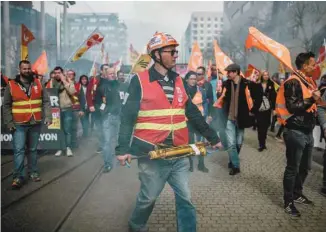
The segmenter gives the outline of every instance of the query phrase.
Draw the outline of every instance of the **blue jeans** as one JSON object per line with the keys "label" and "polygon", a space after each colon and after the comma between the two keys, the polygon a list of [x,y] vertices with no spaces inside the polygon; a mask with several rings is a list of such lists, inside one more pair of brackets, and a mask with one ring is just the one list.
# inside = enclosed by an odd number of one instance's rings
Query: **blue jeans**
{"label": "blue jeans", "polygon": [[227,142],[227,146],[229,157],[230,162],[233,164],[233,167],[238,168],[240,167],[239,155],[242,145],[244,138],[244,129],[242,129],[238,128],[238,125],[233,121],[229,120],[228,119],[227,124],[225,131],[225,137]]}
{"label": "blue jeans", "polygon": [[62,128],[64,132],[65,137],[64,146],[61,148],[66,149],[67,147],[71,148],[72,142],[72,129],[73,113],[72,109],[66,109],[63,111],[61,111],[61,116]]}
{"label": "blue jeans", "polygon": [[104,145],[105,141],[104,138],[103,125],[103,121],[101,113],[99,109],[96,109],[92,116],[94,115],[94,121],[96,128],[96,130],[98,138],[99,144],[99,148],[103,150],[104,149]]}
{"label": "blue jeans", "polygon": [[77,148],[78,146],[77,134],[78,130],[78,124],[80,119],[78,113],[80,112],[77,110],[73,110],[72,115],[72,128],[71,132],[72,130],[71,143],[71,147],[73,148]]}
{"label": "blue jeans", "polygon": [[194,206],[191,201],[191,196],[189,186],[189,163],[187,158],[181,158],[183,159],[171,160],[155,160],[141,159],[138,161],[139,173],[139,179],[141,183],[140,191],[137,197],[136,206],[129,221],[129,225],[135,230],[145,227],[154,207],[156,199],[160,194],[164,187],[167,181],[174,191],[175,195],[177,226],[177,232],[196,232],[196,211]]}
{"label": "blue jeans", "polygon": [[89,120],[90,116],[89,118],[90,114],[89,111],[85,111],[83,116],[81,117],[81,121],[83,132],[83,137],[88,137],[89,125]]}
{"label": "blue jeans", "polygon": [[34,173],[32,172],[38,173],[37,162],[37,148],[39,140],[41,124],[37,124],[35,125],[16,125],[16,129],[13,133],[13,138],[14,160],[14,167],[13,178],[24,178],[25,175],[24,170],[25,146],[27,144],[28,152],[27,160],[28,162],[28,173]]}
{"label": "blue jeans", "polygon": [[115,149],[117,145],[119,131],[120,125],[120,117],[118,116],[112,115],[108,115],[103,118],[103,125],[104,145],[104,149],[102,153],[104,161],[104,168],[113,167],[113,158],[115,154]]}

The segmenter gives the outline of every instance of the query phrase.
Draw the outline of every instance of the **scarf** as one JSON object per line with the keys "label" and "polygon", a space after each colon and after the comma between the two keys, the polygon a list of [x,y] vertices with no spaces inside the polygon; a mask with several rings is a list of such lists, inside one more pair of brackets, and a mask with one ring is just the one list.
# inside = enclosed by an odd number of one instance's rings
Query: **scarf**
{"label": "scarf", "polygon": [[236,89],[235,89],[233,80],[232,82],[231,80],[231,97],[229,113],[228,119],[232,121],[236,121],[237,120],[238,112],[238,103],[239,97],[240,83],[241,81],[238,82]]}

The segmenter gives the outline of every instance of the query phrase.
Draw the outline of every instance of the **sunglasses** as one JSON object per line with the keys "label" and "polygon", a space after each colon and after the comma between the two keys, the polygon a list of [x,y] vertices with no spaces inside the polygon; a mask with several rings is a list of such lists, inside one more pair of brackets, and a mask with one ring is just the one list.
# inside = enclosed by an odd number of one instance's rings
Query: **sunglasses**
{"label": "sunglasses", "polygon": [[205,74],[201,73],[197,73],[197,76],[203,76]]}
{"label": "sunglasses", "polygon": [[162,53],[170,53],[171,55],[172,56],[176,55],[174,54],[178,55],[178,50],[165,50],[167,51],[162,51]]}

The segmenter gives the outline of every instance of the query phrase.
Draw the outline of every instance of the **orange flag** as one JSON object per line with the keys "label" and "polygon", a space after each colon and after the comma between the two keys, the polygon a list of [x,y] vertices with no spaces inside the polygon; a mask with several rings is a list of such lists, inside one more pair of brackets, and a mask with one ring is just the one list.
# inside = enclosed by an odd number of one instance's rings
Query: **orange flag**
{"label": "orange flag", "polygon": [[207,68],[207,77],[209,82],[211,79],[211,74],[212,76],[211,69],[212,64],[211,60],[209,60]]}
{"label": "orange flag", "polygon": [[39,74],[44,76],[47,73],[48,69],[48,65],[47,56],[45,51],[42,52],[42,53],[32,66],[32,70],[34,70]]}
{"label": "orange flag", "polygon": [[290,53],[288,49],[283,45],[273,40],[265,35],[257,29],[254,27],[250,27],[248,36],[246,40],[246,44],[245,44],[247,49],[254,47],[263,51],[268,52],[281,62],[287,67],[291,70],[294,71],[294,70],[292,66]]}
{"label": "orange flag", "polygon": [[225,68],[229,65],[233,63],[233,61],[222,51],[218,45],[216,40],[213,41],[214,47],[214,51],[216,63],[216,65],[220,71],[221,71],[223,75],[227,75],[226,74]]}
{"label": "orange flag", "polygon": [[28,44],[35,39],[35,38],[30,30],[23,24],[21,26],[21,60],[27,60],[28,58]]}
{"label": "orange flag", "polygon": [[248,64],[248,66],[247,71],[246,71],[244,76],[248,79],[254,82],[256,82],[260,74],[260,70],[251,64]]}
{"label": "orange flag", "polygon": [[203,58],[201,51],[197,42],[196,40],[193,45],[192,51],[188,65],[188,71],[196,71],[196,69],[200,66],[202,66]]}

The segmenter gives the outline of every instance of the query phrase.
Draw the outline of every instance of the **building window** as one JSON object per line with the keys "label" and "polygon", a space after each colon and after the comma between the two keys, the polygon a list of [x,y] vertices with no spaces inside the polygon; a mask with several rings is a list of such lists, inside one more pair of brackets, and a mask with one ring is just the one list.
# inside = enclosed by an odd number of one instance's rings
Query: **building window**
{"label": "building window", "polygon": [[79,26],[73,26],[72,25],[71,30],[79,30]]}
{"label": "building window", "polygon": [[195,41],[198,39],[197,36],[194,36],[193,39]]}
{"label": "building window", "polygon": [[197,28],[197,24],[194,23],[193,26],[193,28]]}
{"label": "building window", "polygon": [[193,32],[194,35],[197,35],[197,31],[195,29]]}
{"label": "building window", "polygon": [[209,17],[206,19],[209,21],[211,21],[211,18]]}
{"label": "building window", "polygon": [[216,17],[215,16],[215,21],[218,22],[218,18]]}
{"label": "building window", "polygon": [[200,43],[200,47],[203,48],[204,47],[204,43]]}
{"label": "building window", "polygon": [[218,28],[218,24],[213,25],[216,27],[214,28]]}
{"label": "building window", "polygon": [[193,20],[195,22],[197,22],[197,17],[194,17]]}
{"label": "building window", "polygon": [[77,18],[73,21],[77,22],[81,22],[81,19],[79,18]]}
{"label": "building window", "polygon": [[211,41],[212,37],[210,36],[209,35],[206,39],[207,41]]}
{"label": "building window", "polygon": [[200,24],[201,28],[205,27],[204,26],[204,24]]}
{"label": "building window", "polygon": [[219,31],[215,30],[215,34],[219,34]]}
{"label": "building window", "polygon": [[108,22],[109,21],[108,18],[102,18],[98,20],[101,22]]}
{"label": "building window", "polygon": [[207,24],[207,28],[210,28],[212,26],[209,24]]}
{"label": "building window", "polygon": [[95,23],[97,21],[96,18],[91,18],[90,17],[89,22]]}
{"label": "building window", "polygon": [[94,26],[87,26],[86,29],[89,30],[95,30],[97,28]]}
{"label": "building window", "polygon": [[202,34],[205,32],[202,30],[199,32]]}
{"label": "building window", "polygon": [[205,18],[201,17],[201,21],[204,21],[204,19]]}
{"label": "building window", "polygon": [[245,12],[249,10],[251,6],[251,3],[250,2],[246,2],[242,7],[242,13]]}
{"label": "building window", "polygon": [[238,10],[230,17],[234,20],[236,19],[240,16],[241,12]]}
{"label": "building window", "polygon": [[102,30],[108,30],[108,27],[104,26],[100,26],[99,29]]}
{"label": "building window", "polygon": [[202,37],[200,37],[200,40],[204,40],[204,38]]}

